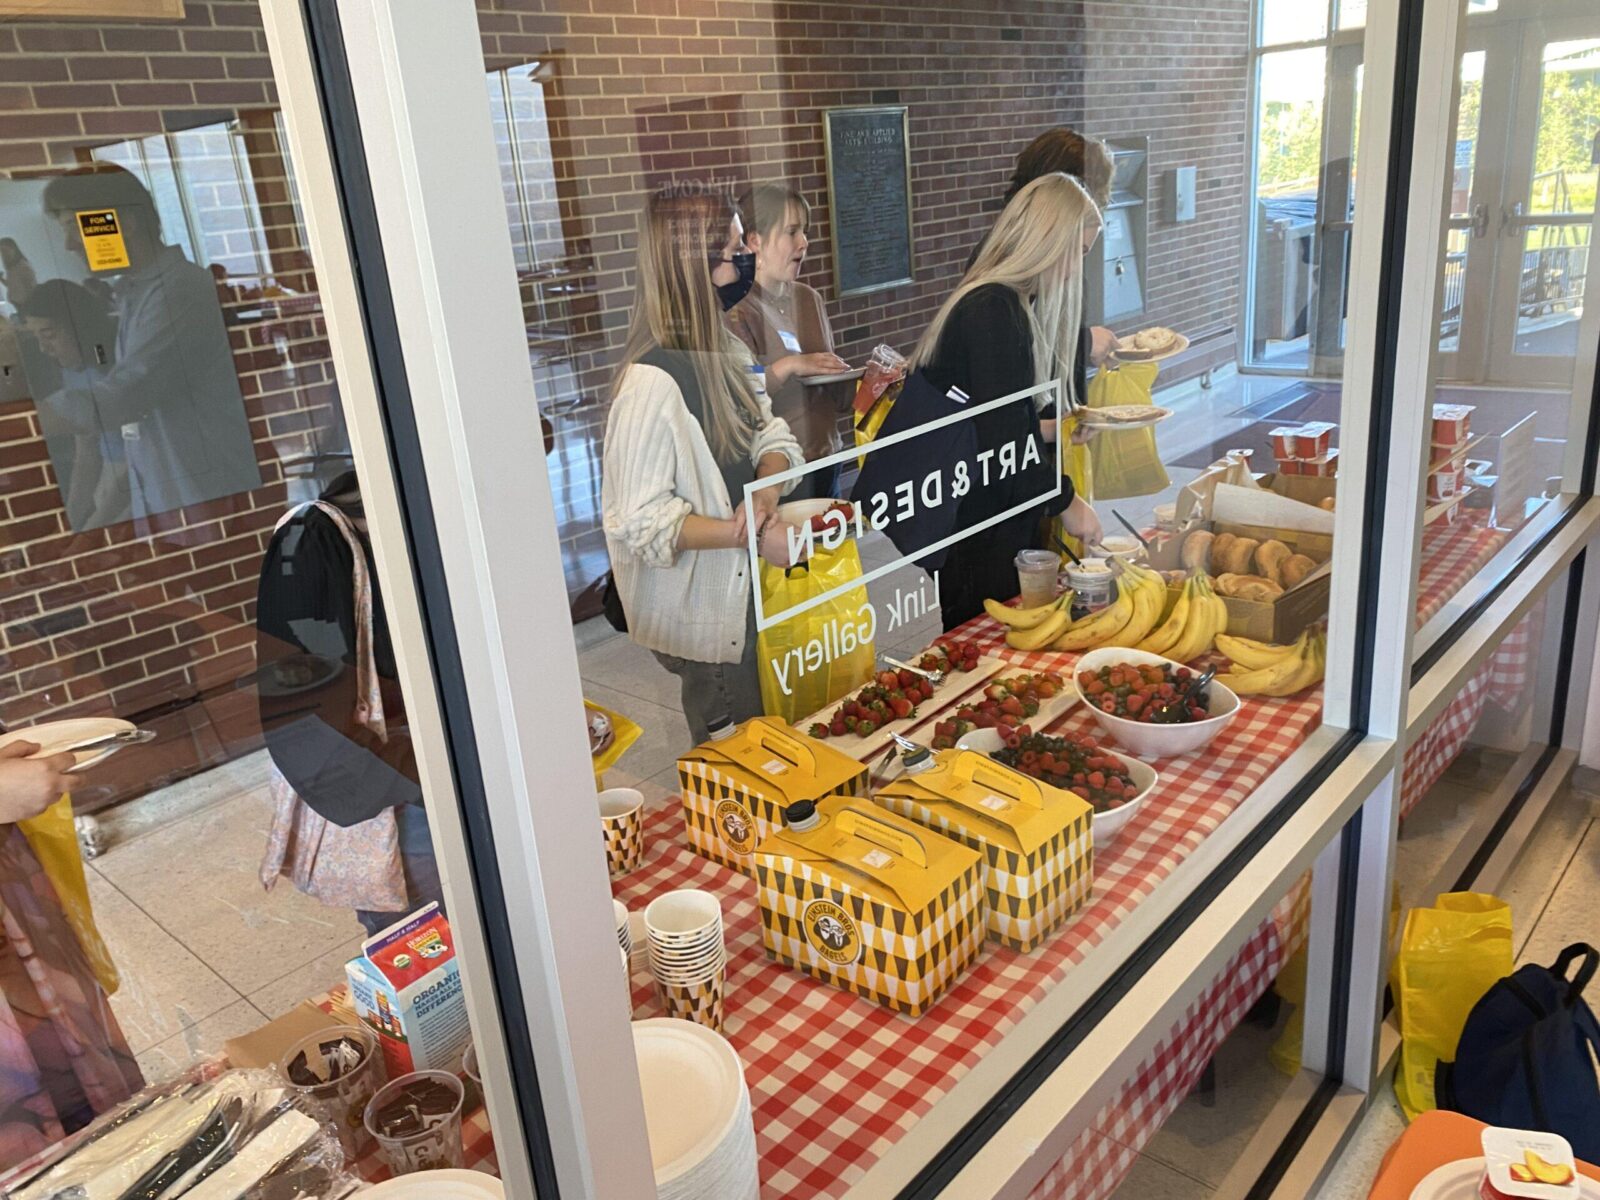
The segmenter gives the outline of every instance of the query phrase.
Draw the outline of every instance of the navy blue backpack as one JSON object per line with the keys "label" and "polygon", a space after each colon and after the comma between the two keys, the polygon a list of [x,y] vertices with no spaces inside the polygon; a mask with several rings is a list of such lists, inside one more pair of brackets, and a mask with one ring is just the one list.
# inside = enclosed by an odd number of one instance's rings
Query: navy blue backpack
{"label": "navy blue backpack", "polygon": [[[1600,1163],[1600,1025],[1580,994],[1600,966],[1600,951],[1582,942],[1565,948],[1553,966],[1525,965],[1493,986],[1472,1009],[1461,1034],[1453,1064],[1439,1063],[1435,1084],[1438,1105],[1494,1125],[1553,1133],[1566,1138],[1578,1158]],[[1572,980],[1566,977],[1577,960],[1582,962]]]}

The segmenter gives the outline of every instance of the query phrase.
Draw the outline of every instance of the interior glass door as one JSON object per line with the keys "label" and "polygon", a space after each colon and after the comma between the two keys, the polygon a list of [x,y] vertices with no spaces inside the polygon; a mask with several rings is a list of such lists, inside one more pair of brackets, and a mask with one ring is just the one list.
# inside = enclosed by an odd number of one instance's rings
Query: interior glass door
{"label": "interior glass door", "polygon": [[1497,311],[1490,346],[1489,379],[1503,382],[1565,384],[1570,381],[1577,345],[1593,229],[1600,140],[1600,14],[1560,22],[1523,24],[1521,67],[1512,114],[1513,125],[1496,254],[1502,261],[1493,293]]}

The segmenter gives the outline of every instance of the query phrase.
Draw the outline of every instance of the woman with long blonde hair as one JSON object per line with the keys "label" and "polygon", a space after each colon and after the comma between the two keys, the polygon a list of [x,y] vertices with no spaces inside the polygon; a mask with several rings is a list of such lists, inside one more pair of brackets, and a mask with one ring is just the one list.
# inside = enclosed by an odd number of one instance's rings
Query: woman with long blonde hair
{"label": "woman with long blonde hair", "polygon": [[[1028,183],[1010,200],[962,281],[935,316],[913,353],[912,362],[941,391],[959,387],[973,406],[1056,380],[1070,405],[1083,402],[1075,383],[1080,345],[1083,261],[1102,229],[1099,209],[1080,183],[1064,174],[1052,173]],[[1068,533],[1086,541],[1098,540],[1102,530],[1093,510],[1065,481],[1062,499],[1028,509],[951,546],[940,574],[940,603],[946,630],[977,615],[985,598],[1001,593],[1014,578],[1013,560],[1020,550],[1035,546],[1040,516],[1064,503],[1063,525]],[[1054,455],[1041,455],[1025,468],[976,479],[958,506],[956,529],[969,529],[1050,489],[1054,480]],[[1055,440],[1054,419],[1042,420],[1034,403],[1015,403],[973,418],[980,457],[987,451],[999,462],[1003,447]]]}
{"label": "woman with long blonde hair", "polygon": [[684,711],[695,741],[703,741],[715,716],[741,720],[761,712],[748,537],[753,526],[762,556],[788,566],[788,529],[775,513],[782,486],[757,489],[745,500],[746,485],[804,462],[799,446],[754,381],[752,357],[724,325],[723,314],[748,291],[754,263],[742,243],[743,230],[729,198],[707,191],[677,186],[650,198],[639,233],[637,297],[613,393],[603,460],[603,520],[615,586],[632,637],[680,679]]}

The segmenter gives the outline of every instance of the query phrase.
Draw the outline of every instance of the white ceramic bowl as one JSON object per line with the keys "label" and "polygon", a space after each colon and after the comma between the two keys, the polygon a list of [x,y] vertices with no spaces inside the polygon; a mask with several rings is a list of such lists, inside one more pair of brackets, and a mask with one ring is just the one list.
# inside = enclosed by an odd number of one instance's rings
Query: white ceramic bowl
{"label": "white ceramic bowl", "polygon": [[[1138,790],[1132,799],[1107,812],[1095,811],[1092,821],[1095,848],[1097,852],[1104,851],[1111,841],[1132,818],[1135,812],[1159,782],[1159,774],[1146,763],[1106,747],[1105,752],[1123,764]],[[957,748],[971,750],[990,755],[1004,746],[1000,733],[992,728],[974,729],[956,742]]]}
{"label": "white ceramic bowl", "polygon": [[1143,723],[1103,712],[1084,696],[1078,684],[1078,676],[1085,672],[1097,672],[1106,667],[1123,663],[1146,665],[1166,664],[1176,668],[1185,666],[1154,654],[1133,649],[1109,647],[1085,653],[1072,670],[1072,686],[1102,729],[1138,758],[1151,761],[1189,754],[1209,744],[1233,720],[1240,708],[1240,701],[1232,691],[1215,679],[1208,685],[1210,718],[1189,723],[1165,725]]}

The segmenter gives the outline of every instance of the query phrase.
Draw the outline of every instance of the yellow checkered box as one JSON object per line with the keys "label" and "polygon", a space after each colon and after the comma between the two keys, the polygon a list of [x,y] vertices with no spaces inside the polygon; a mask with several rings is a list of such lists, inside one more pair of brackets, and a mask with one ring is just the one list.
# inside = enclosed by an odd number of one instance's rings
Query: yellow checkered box
{"label": "yellow checkered box", "polygon": [[990,937],[1024,953],[1030,951],[1089,899],[1093,878],[1092,807],[1075,794],[1041,783],[973,751],[945,750],[934,755],[925,769],[906,773],[877,791],[876,802],[890,811],[983,853]]}
{"label": "yellow checkered box", "polygon": [[771,958],[912,1017],[927,1011],[981,953],[988,924],[981,854],[850,796],[820,801],[815,829],[783,829],[765,840],[755,851],[754,866],[766,949]]}
{"label": "yellow checkered box", "polygon": [[752,851],[772,832],[783,827],[783,809],[798,800],[817,800],[832,794],[865,795],[868,773],[863,763],[772,718],[754,718],[728,737],[703,744],[679,759],[678,769],[688,845],[700,855],[748,875],[752,873]]}

